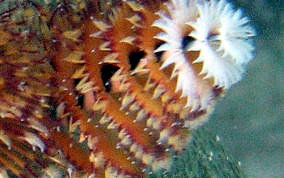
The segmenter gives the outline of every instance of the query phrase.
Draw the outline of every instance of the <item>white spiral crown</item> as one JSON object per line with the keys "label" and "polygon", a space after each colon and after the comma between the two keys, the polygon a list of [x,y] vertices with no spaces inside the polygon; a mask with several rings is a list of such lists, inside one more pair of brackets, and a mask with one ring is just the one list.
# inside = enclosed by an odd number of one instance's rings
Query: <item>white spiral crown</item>
{"label": "white spiral crown", "polygon": [[[213,78],[215,87],[220,87],[226,89],[240,80],[244,70],[244,64],[248,63],[253,57],[254,46],[251,39],[255,34],[254,30],[248,23],[248,18],[242,16],[242,11],[233,9],[232,5],[225,0],[213,0],[209,1],[203,0],[172,0],[167,4],[168,12],[160,12],[156,13],[161,17],[152,24],[162,30],[155,38],[165,41],[155,52],[159,52],[163,51],[168,53],[167,57],[163,61],[161,69],[165,68],[174,63],[174,70],[171,77],[178,76],[176,91],[182,90],[182,97],[187,97],[187,106],[194,110],[197,108],[205,108],[210,97],[203,95],[198,86],[200,75],[206,75],[202,79]],[[194,59],[188,60],[185,54],[188,51],[200,51],[198,58],[191,62]],[[182,41],[185,35],[190,37],[194,40],[185,49],[182,45]],[[202,69],[199,74],[194,72],[193,63],[202,63]],[[185,29],[193,29],[187,34],[183,34]]]}

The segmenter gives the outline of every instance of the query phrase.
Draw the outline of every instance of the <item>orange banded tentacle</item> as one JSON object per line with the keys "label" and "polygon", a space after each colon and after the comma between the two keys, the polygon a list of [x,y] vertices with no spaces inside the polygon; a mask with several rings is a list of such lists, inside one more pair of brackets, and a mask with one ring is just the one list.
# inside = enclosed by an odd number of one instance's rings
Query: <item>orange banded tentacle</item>
{"label": "orange banded tentacle", "polygon": [[[99,36],[92,36],[93,32],[89,32],[89,38],[86,38],[86,57],[85,55],[86,65],[86,71],[90,70],[90,79],[95,83],[99,83],[97,88],[97,92],[95,92],[96,99],[93,109],[98,110],[102,110],[103,115],[108,118],[109,125],[113,125],[120,129],[119,135],[124,135],[121,140],[122,144],[130,144],[130,149],[133,141],[133,144],[135,144],[130,151],[133,152],[133,150],[139,154],[135,154],[138,159],[142,159],[142,163],[149,164],[149,159],[146,159],[146,154],[143,159],[143,154],[140,154],[145,151],[155,155],[157,154],[152,151],[156,150],[154,145],[156,144],[155,138],[151,138],[144,130],[144,128],[133,122],[135,118],[126,114],[118,109],[124,106],[117,104],[122,101],[116,101],[111,98],[113,95],[112,93],[108,94],[104,92],[104,88],[101,81],[99,76],[103,74],[100,73],[101,66],[105,64],[112,64],[120,66],[124,64],[118,64],[119,60],[115,57],[113,57],[113,60],[107,60],[101,63],[95,60],[100,58],[107,59],[107,56],[112,54],[109,51],[113,50],[116,51],[114,42],[109,44],[109,49],[104,48],[108,46],[106,46],[102,49],[100,44],[104,44],[104,40],[102,39],[104,30]],[[93,29],[100,28],[103,30],[110,28],[109,25],[99,21],[95,21],[97,27],[90,23],[89,29],[93,26]],[[141,148],[134,149],[135,146],[136,148],[140,144]],[[116,50],[124,50],[122,47]],[[91,63],[94,65],[87,65]],[[92,41],[94,43],[88,43]],[[117,56],[119,58],[123,56]],[[99,107],[100,109],[94,109]]]}
{"label": "orange banded tentacle", "polygon": [[[74,71],[76,71],[76,65],[78,69],[78,65],[71,61],[65,61],[61,59],[66,59],[66,52],[64,48],[58,48],[63,50],[62,51],[61,55],[56,56],[54,63],[56,66],[58,73],[58,77],[56,80],[59,86],[64,88],[59,95],[62,97],[58,102],[64,103],[65,107],[65,112],[70,113],[70,117],[74,119],[71,124],[78,125],[82,133],[82,137],[87,137],[88,146],[90,151],[90,155],[88,157],[89,161],[93,162],[95,168],[100,169],[97,171],[107,173],[109,169],[116,169],[120,175],[141,175],[141,170],[137,167],[131,163],[132,162],[126,158],[129,157],[122,152],[116,149],[116,138],[114,142],[107,138],[107,131],[103,128],[97,128],[95,124],[89,122],[93,120],[87,117],[87,112],[91,108],[86,107],[87,111],[82,111],[76,104],[75,94],[75,90],[72,89],[73,85],[72,78]],[[89,95],[93,92],[91,90],[84,92],[82,87],[87,81],[83,82],[84,78],[77,84],[78,91],[85,95]],[[74,70],[69,70],[68,74],[67,72],[63,73],[66,66],[68,66],[72,69],[73,68]],[[99,159],[93,157],[99,155],[103,156]],[[92,100],[89,100],[90,104],[94,104]],[[108,143],[104,140],[107,140],[111,143]],[[65,65],[66,62],[69,65]],[[76,158],[79,159],[79,157]]]}

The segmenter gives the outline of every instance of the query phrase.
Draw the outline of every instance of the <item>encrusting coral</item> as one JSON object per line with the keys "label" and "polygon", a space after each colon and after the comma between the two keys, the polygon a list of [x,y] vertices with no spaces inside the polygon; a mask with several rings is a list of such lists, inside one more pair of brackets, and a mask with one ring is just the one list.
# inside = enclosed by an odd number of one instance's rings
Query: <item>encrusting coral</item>
{"label": "encrusting coral", "polygon": [[58,177],[63,176],[84,177],[143,177],[148,170],[170,169],[172,152],[177,153],[185,149],[193,130],[207,120],[217,98],[226,90],[241,79],[244,65],[252,59],[254,49],[251,39],[255,34],[240,10],[235,10],[226,0],[171,0],[166,2],[158,1],[121,1],[114,4],[92,0],[88,1],[61,1],[54,10],[32,1],[17,1],[10,3],[5,11],[0,14],[0,118],[0,175],[6,177],[12,175],[27,177]]}

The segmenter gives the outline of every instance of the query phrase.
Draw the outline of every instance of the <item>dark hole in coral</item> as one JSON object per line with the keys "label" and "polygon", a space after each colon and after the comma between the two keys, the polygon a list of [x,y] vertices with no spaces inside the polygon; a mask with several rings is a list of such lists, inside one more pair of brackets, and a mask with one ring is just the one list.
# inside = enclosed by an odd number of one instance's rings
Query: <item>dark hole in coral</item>
{"label": "dark hole in coral", "polygon": [[146,54],[144,51],[134,51],[130,53],[128,58],[130,66],[130,70],[134,70],[136,68],[140,61]]}
{"label": "dark hole in coral", "polygon": [[[160,62],[162,56],[164,52],[165,51],[160,51],[162,52],[155,52],[154,55],[156,56],[157,62]],[[162,45],[166,43],[164,42],[159,42],[161,43],[157,43],[154,49],[155,50],[161,46]]]}
{"label": "dark hole in coral", "polygon": [[191,43],[195,40],[193,37],[188,36],[184,36],[181,43],[182,43],[182,49],[185,50],[186,50],[186,49],[190,44]]}
{"label": "dark hole in coral", "polygon": [[78,85],[81,80],[82,79],[74,79],[73,82],[75,87]]}
{"label": "dark hole in coral", "polygon": [[77,105],[81,108],[85,107],[84,106],[84,95],[80,94],[78,94],[76,98],[77,100]]}
{"label": "dark hole in coral", "polygon": [[56,120],[57,117],[56,106],[54,102],[53,104],[51,104],[49,108],[49,112],[48,112],[50,117],[52,120]]}
{"label": "dark hole in coral", "polygon": [[73,82],[74,86],[76,87],[79,83],[81,79],[74,79]]}
{"label": "dark hole in coral", "polygon": [[[85,107],[84,106],[84,95],[79,93],[78,91],[75,91],[77,103],[77,105],[81,108]],[[74,79],[73,82],[75,88],[77,85],[78,85],[81,80],[82,79]]]}
{"label": "dark hole in coral", "polygon": [[104,86],[106,91],[109,92],[110,92],[111,88],[111,84],[109,80],[110,80],[110,79],[113,75],[113,74],[120,68],[116,66],[111,64],[104,64],[101,68],[101,75]]}
{"label": "dark hole in coral", "polygon": [[51,67],[55,70],[57,69],[56,66],[55,62],[53,60],[49,60],[48,62]]}

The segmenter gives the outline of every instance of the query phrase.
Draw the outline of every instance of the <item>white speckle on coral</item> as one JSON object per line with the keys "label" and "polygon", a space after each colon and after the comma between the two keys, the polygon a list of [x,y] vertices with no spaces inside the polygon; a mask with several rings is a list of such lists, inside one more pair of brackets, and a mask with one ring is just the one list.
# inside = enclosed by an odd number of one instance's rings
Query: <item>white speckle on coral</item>
{"label": "white speckle on coral", "polygon": [[22,138],[26,141],[31,145],[32,145],[34,152],[36,147],[38,147],[42,153],[43,151],[44,153],[45,147],[45,145],[39,137],[33,133],[29,132],[25,132],[23,137]]}
{"label": "white speckle on coral", "polygon": [[62,174],[59,169],[54,166],[50,166],[46,168],[43,170],[43,175],[41,176],[42,178],[57,177],[62,177]]}
{"label": "white speckle on coral", "polygon": [[0,170],[0,178],[9,178],[8,174],[6,169],[1,167]]}
{"label": "white speckle on coral", "polygon": [[0,140],[5,144],[6,144],[9,150],[11,149],[12,141],[4,132],[3,130],[0,130]]}
{"label": "white speckle on coral", "polygon": [[48,134],[48,129],[40,122],[37,120],[33,118],[28,118],[28,121],[30,125],[29,126],[34,129],[38,131],[43,132],[47,137],[49,133]]}

